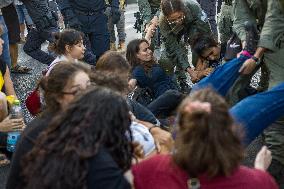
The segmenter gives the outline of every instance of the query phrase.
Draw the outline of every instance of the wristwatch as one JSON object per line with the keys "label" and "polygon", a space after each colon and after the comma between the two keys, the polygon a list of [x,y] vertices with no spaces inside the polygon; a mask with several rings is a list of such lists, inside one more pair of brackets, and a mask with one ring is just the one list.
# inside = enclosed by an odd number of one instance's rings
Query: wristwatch
{"label": "wristwatch", "polygon": [[258,60],[260,59],[254,56],[252,56],[251,59],[255,61],[256,65],[259,65],[260,61]]}

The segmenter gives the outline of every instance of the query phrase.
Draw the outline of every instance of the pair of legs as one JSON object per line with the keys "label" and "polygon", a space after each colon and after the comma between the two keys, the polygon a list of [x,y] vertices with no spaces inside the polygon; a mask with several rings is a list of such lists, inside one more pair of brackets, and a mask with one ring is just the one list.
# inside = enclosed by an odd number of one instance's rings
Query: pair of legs
{"label": "pair of legs", "polygon": [[111,16],[108,17],[108,28],[110,35],[110,40],[111,48],[113,44],[115,48],[112,49],[115,50],[116,48],[115,44],[116,42],[116,38],[115,34],[114,25],[116,25],[118,35],[119,43],[118,50],[125,50],[125,40],[126,36],[125,29],[125,9],[120,9],[120,12],[121,14],[119,22],[116,24],[114,24],[113,25]]}
{"label": "pair of legs", "polygon": [[[284,114],[284,83],[282,83],[269,90],[265,92],[250,96],[244,99],[231,108],[230,112],[236,122],[242,125],[246,134],[245,143],[247,145],[255,139],[263,130],[280,117]],[[210,87],[217,91],[220,95],[225,96],[230,88],[239,76],[239,69],[247,57],[242,56],[227,63],[219,67],[211,74],[207,77],[203,79],[195,85],[191,90],[194,91],[203,88]]]}
{"label": "pair of legs", "polygon": [[102,12],[97,12],[93,15],[82,15],[81,13],[77,13],[78,18],[83,27],[82,26],[82,31],[85,35],[84,44],[85,42],[86,48],[84,60],[88,63],[94,66],[96,62],[102,54],[108,50],[109,50],[110,42],[108,29],[107,25],[108,19],[106,15]]}
{"label": "pair of legs", "polygon": [[31,18],[28,13],[27,8],[26,10],[25,5],[21,4],[22,5],[15,5],[16,10],[17,12],[20,25],[20,30],[21,40],[24,41],[25,37],[25,24],[26,24],[28,28],[32,26],[33,24],[33,22]]}
{"label": "pair of legs", "polygon": [[33,58],[44,64],[50,65],[49,64],[56,58],[50,54],[41,50],[41,45],[46,41],[53,42],[52,32],[57,32],[58,30],[57,28],[53,28],[53,27],[44,31],[40,31],[35,28],[31,28],[27,36],[26,42],[23,48],[24,52]]}

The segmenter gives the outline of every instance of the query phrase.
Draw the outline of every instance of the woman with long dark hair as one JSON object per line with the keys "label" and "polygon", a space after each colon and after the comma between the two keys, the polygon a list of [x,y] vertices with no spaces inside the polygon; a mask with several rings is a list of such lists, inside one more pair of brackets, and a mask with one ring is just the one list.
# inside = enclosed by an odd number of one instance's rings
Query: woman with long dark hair
{"label": "woman with long dark hair", "polygon": [[142,88],[150,88],[153,94],[154,98],[157,98],[167,91],[170,90],[178,90],[177,84],[175,83],[173,78],[166,74],[166,73],[160,66],[155,59],[149,43],[147,39],[136,39],[129,42],[127,46],[126,57],[128,61],[132,68],[132,77],[137,81],[137,85]]}
{"label": "woman with long dark hair", "polygon": [[47,129],[39,135],[32,151],[28,153],[22,161],[25,185],[20,188],[40,188],[44,189],[51,188],[58,189],[67,188],[71,189],[92,188],[121,188],[126,189],[131,187],[124,177],[122,173],[130,168],[133,150],[131,145],[130,116],[127,104],[122,96],[117,93],[105,88],[98,88],[89,91],[69,106],[62,114],[57,116],[49,125]]}
{"label": "woman with long dark hair", "polygon": [[86,66],[82,64],[66,62],[62,62],[54,67],[50,73],[49,77],[44,77],[40,80],[39,85],[43,93],[44,100],[45,106],[42,113],[36,117],[33,121],[29,123],[18,142],[16,150],[13,155],[13,157],[7,183],[7,189],[13,189],[17,186],[22,186],[23,180],[20,174],[22,169],[20,165],[21,158],[32,149],[39,134],[48,127],[48,125],[52,118],[58,114],[70,104],[70,103],[81,91],[86,89],[90,83],[90,79],[88,75],[89,71]]}

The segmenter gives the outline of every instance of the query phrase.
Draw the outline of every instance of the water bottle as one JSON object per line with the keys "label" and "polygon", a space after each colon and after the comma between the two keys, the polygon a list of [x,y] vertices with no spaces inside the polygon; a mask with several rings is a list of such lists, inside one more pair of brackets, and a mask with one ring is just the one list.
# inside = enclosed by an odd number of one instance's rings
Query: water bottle
{"label": "water bottle", "polygon": [[[16,151],[15,150],[17,141],[20,135],[20,132],[18,131],[14,131],[16,132],[9,132],[7,138],[7,151],[12,152]],[[15,99],[11,107],[10,112],[10,119],[18,119],[23,117],[22,113],[22,109],[20,105],[20,101]]]}

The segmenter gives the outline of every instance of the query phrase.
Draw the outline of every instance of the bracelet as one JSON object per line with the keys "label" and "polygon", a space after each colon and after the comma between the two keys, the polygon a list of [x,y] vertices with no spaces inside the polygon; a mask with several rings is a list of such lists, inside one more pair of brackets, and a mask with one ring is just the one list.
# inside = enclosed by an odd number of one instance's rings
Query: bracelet
{"label": "bracelet", "polygon": [[252,56],[251,59],[255,61],[256,65],[260,64],[259,63],[259,58],[255,57],[256,56]]}
{"label": "bracelet", "polygon": [[151,133],[151,130],[156,127],[157,127],[161,128],[159,126],[155,125],[149,128],[149,132]]}

